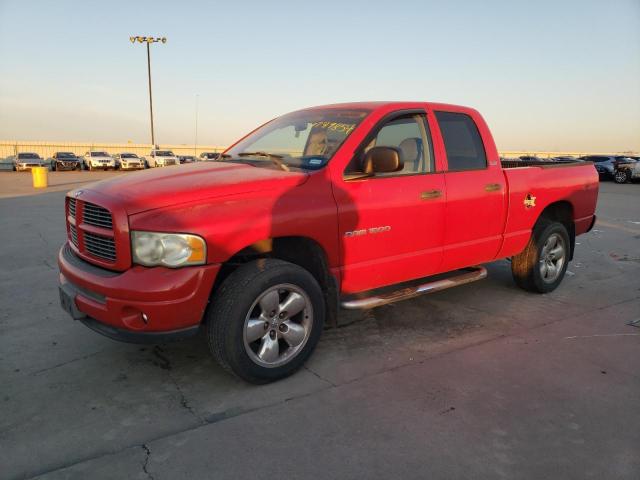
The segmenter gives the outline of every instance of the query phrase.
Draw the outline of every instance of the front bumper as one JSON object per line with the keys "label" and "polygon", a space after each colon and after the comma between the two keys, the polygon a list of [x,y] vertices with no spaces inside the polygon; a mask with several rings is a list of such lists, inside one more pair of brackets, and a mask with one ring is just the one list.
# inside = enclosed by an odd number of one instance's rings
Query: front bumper
{"label": "front bumper", "polygon": [[121,164],[120,167],[121,170],[135,170],[144,169],[144,165],[142,164]]}
{"label": "front bumper", "polygon": [[80,163],[65,162],[63,163],[57,162],[56,161],[55,166],[56,171],[70,171],[74,170],[79,169],[81,168]]}
{"label": "front bumper", "polygon": [[66,243],[61,249],[58,256],[61,304],[73,318],[80,320],[91,328],[111,338],[136,343],[160,342],[190,335],[198,330],[208,303],[214,281],[220,268],[218,264],[176,269],[135,266],[123,272],[115,272],[97,267],[77,257]]}
{"label": "front bumper", "polygon": [[23,165],[17,164],[16,167],[16,171],[31,171],[32,168],[40,167],[44,165],[36,164],[31,164]]}

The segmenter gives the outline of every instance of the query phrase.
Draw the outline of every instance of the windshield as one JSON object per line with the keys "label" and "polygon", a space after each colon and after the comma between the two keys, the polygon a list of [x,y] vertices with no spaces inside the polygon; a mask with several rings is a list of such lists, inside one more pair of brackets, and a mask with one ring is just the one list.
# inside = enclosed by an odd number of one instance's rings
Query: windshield
{"label": "windshield", "polygon": [[68,158],[70,159],[74,159],[76,158],[75,154],[68,152],[57,152],[56,157],[56,158],[60,159],[64,159]]}
{"label": "windshield", "polygon": [[122,155],[121,153],[121,158],[137,158],[139,157],[135,154],[131,153],[123,153]]}
{"label": "windshield", "polygon": [[94,157],[109,157],[109,154],[106,152],[91,152],[91,156]]}
{"label": "windshield", "polygon": [[171,151],[156,151],[155,154],[155,156],[166,157],[174,156],[173,152]]}
{"label": "windshield", "polygon": [[39,155],[34,153],[19,153],[18,156],[19,159],[40,159]]}
{"label": "windshield", "polygon": [[333,109],[314,109],[287,114],[278,118],[261,127],[225,153],[225,160],[235,162],[240,161],[262,166],[272,166],[276,156],[276,163],[282,162],[285,166],[306,169],[317,169],[325,166],[347,137],[368,114],[369,110]]}

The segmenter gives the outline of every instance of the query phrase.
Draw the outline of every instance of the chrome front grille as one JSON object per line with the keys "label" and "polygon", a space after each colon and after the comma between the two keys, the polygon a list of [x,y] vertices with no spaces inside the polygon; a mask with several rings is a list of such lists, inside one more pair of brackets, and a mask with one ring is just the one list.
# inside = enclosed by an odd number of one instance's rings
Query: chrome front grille
{"label": "chrome front grille", "polygon": [[112,215],[107,209],[91,203],[85,202],[83,209],[83,222],[90,225],[108,229],[113,229]]}
{"label": "chrome front grille", "polygon": [[84,244],[87,252],[94,256],[114,263],[116,259],[116,249],[114,239],[110,237],[106,237],[87,232],[84,232]]}
{"label": "chrome front grille", "polygon": [[70,197],[68,200],[68,214],[75,218],[76,214],[76,199]]}
{"label": "chrome front grille", "polygon": [[104,207],[72,197],[67,197],[67,215],[69,243],[83,260],[90,262],[93,260],[100,265],[108,268],[108,263],[114,267],[118,266],[118,261],[116,243],[117,234],[114,230],[114,225],[112,213]]}
{"label": "chrome front grille", "polygon": [[71,239],[73,244],[77,247],[79,246],[78,239],[77,230],[75,226],[76,225],[71,224],[69,225],[70,229]]}

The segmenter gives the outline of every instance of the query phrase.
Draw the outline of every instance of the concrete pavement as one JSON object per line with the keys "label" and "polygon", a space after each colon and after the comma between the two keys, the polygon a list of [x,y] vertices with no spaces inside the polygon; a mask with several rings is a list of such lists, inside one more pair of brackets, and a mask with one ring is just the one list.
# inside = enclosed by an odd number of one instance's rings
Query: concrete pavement
{"label": "concrete pavement", "polygon": [[579,238],[576,256],[560,289],[544,296],[525,293],[513,286],[507,261],[490,264],[488,280],[360,314],[344,314],[341,328],[326,331],[315,354],[304,369],[289,379],[262,387],[251,386],[226,375],[211,359],[201,338],[154,347],[122,344],[103,338],[67,317],[58,305],[55,254],[64,237],[63,192],[90,179],[115,173],[57,172],[51,176],[52,190],[37,193],[30,189],[27,176],[0,172],[0,385],[0,469],[2,478],[275,478],[638,478],[640,474],[640,380],[637,367],[640,356],[640,329],[627,324],[640,318],[640,185],[602,184],[596,230]]}

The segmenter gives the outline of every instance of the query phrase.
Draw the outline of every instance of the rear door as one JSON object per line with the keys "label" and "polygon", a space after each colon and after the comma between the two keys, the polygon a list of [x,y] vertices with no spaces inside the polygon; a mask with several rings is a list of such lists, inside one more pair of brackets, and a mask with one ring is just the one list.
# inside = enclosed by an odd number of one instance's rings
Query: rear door
{"label": "rear door", "polygon": [[477,125],[473,118],[466,113],[445,111],[436,111],[435,115],[437,120],[447,160],[447,167],[445,178],[447,197],[445,213],[445,230],[442,271],[447,271],[486,262],[495,258],[501,246],[506,215],[506,181],[501,167],[497,159],[489,164],[481,135]]}
{"label": "rear door", "polygon": [[[393,114],[385,118],[376,126],[358,149],[352,162],[344,173],[342,181],[333,181],[333,190],[337,205],[342,249],[342,290],[347,293],[363,291],[429,275],[438,271],[441,263],[445,201],[444,174],[436,172],[432,143],[424,111],[413,111]],[[364,176],[360,169],[359,159],[372,146],[386,146],[399,148],[404,164],[401,171]]]}

